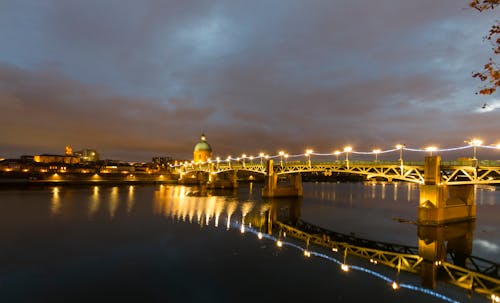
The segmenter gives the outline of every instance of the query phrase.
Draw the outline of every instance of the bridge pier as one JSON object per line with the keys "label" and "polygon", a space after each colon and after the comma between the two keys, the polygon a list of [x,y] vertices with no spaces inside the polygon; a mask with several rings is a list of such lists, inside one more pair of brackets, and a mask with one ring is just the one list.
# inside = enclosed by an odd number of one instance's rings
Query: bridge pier
{"label": "bridge pier", "polygon": [[265,179],[264,186],[262,190],[262,197],[265,198],[288,197],[298,197],[303,195],[302,180],[300,173],[292,174],[288,174],[289,185],[280,185],[278,182],[278,175],[274,171],[274,161],[269,159],[266,163],[266,169],[267,173]]}
{"label": "bridge pier", "polygon": [[422,225],[440,225],[455,222],[475,220],[476,215],[475,194],[474,185],[449,185],[441,184],[441,173],[440,164],[441,160],[440,156],[431,156],[425,158],[424,173],[424,184],[420,186],[420,200],[418,212],[418,223]]}
{"label": "bridge pier", "polygon": [[435,288],[441,262],[446,261],[448,253],[452,253],[454,266],[466,267],[466,258],[471,255],[472,251],[473,233],[475,225],[472,221],[459,223],[446,225],[447,226],[418,226],[419,250],[419,255],[423,260],[421,266],[421,280],[422,286],[433,289]]}
{"label": "bridge pier", "polygon": [[238,171],[234,170],[228,173],[231,174],[225,178],[221,178],[220,173],[218,174],[216,171],[215,165],[211,163],[210,168],[209,176],[207,184],[207,188],[216,189],[232,188],[236,188],[238,187],[237,176],[237,172]]}

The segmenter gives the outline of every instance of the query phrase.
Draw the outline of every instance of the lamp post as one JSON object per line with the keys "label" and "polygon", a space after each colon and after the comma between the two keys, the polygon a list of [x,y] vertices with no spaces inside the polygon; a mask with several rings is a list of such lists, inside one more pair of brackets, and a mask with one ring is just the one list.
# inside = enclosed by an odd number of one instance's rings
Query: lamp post
{"label": "lamp post", "polygon": [[241,158],[242,160],[243,168],[245,168],[245,162],[246,154],[242,154]]}
{"label": "lamp post", "polygon": [[483,141],[479,139],[475,138],[469,141],[465,141],[465,143],[467,143],[472,146],[473,146],[473,165],[476,166],[477,166],[478,163],[477,158],[477,147],[482,145],[483,143]]}
{"label": "lamp post", "polygon": [[285,166],[287,164],[287,160],[289,156],[289,155],[285,153],[284,155],[285,161]]}
{"label": "lamp post", "polygon": [[313,152],[313,150],[311,149],[307,149],[305,153],[305,154],[308,158],[308,165],[310,169],[312,165],[311,164],[311,155]]}
{"label": "lamp post", "polygon": [[401,166],[403,166],[403,149],[407,146],[404,144],[397,144],[396,147],[396,149],[399,149],[400,153],[399,161]]}
{"label": "lamp post", "polygon": [[377,164],[378,160],[378,154],[382,151],[379,149],[375,149],[372,151],[375,155],[375,161]]}
{"label": "lamp post", "polygon": [[430,153],[430,156],[433,156],[433,152],[438,150],[439,149],[435,146],[429,146],[424,149]]}
{"label": "lamp post", "polygon": [[404,173],[404,169],[403,154],[403,149],[407,146],[404,144],[398,144],[397,143],[396,148],[400,150],[400,157],[399,159],[400,163],[400,167],[401,175],[405,174]]}
{"label": "lamp post", "polygon": [[260,154],[259,152],[260,162],[261,167],[263,164],[263,160],[264,154],[262,151]]}
{"label": "lamp post", "polygon": [[282,168],[283,164],[283,157],[285,154],[285,152],[283,151],[279,151],[280,161],[280,165]]}
{"label": "lamp post", "polygon": [[231,167],[231,156],[228,156],[226,161],[228,162],[229,166],[230,169]]}
{"label": "lamp post", "polygon": [[473,139],[469,141],[465,141],[465,143],[467,143],[472,146],[473,146],[473,160],[477,160],[477,146],[481,146],[483,143],[483,141],[479,139],[473,138],[475,139]]}
{"label": "lamp post", "polygon": [[352,147],[351,146],[347,146],[344,149],[345,154],[346,152],[346,165],[348,169],[349,167],[349,157],[348,159],[349,152],[353,151],[352,150]]}
{"label": "lamp post", "polygon": [[220,157],[216,157],[217,169],[218,170],[219,169]]}
{"label": "lamp post", "polygon": [[334,150],[334,154],[336,157],[336,162],[339,162],[339,155],[342,153],[340,151],[336,150],[335,152]]}

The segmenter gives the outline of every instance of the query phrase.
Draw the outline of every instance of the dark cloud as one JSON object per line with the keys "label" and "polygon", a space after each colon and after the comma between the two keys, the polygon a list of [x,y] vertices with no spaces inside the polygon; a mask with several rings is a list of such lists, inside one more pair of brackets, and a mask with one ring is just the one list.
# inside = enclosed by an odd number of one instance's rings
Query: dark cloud
{"label": "dark cloud", "polygon": [[349,143],[360,149],[383,148],[404,141],[409,145],[422,146],[431,143],[447,146],[459,145],[470,136],[482,136],[485,141],[496,141],[497,112],[479,113],[475,110],[486,101],[473,94],[479,84],[469,76],[488,56],[489,48],[480,41],[495,16],[491,14],[480,15],[467,7],[467,1],[446,0],[438,1],[351,1],[345,2],[319,1],[158,1],[18,1],[0,5],[0,39],[5,42],[0,49],[0,108],[4,114],[4,132],[0,133],[1,153],[12,155],[33,151],[58,152],[65,145],[95,148],[109,157],[119,156],[146,159],[160,153],[187,158],[200,133],[204,130],[219,155],[266,151],[271,153],[283,148],[300,153],[308,146],[327,152]]}

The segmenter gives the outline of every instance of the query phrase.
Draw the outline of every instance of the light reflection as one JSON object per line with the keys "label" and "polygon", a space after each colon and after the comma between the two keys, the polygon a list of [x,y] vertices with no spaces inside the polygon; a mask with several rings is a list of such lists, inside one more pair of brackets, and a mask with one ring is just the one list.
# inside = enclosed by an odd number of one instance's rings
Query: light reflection
{"label": "light reflection", "polygon": [[50,212],[52,216],[59,215],[61,212],[62,205],[59,193],[59,189],[58,187],[54,187],[52,190],[52,196],[51,203]]}
{"label": "light reflection", "polygon": [[115,187],[112,187],[109,202],[109,214],[111,219],[113,219],[115,215],[119,203],[119,199],[118,195],[119,189],[116,185]]}
{"label": "light reflection", "polygon": [[385,200],[386,190],[386,183],[384,182],[383,181],[382,186],[381,199],[384,200]]}
{"label": "light reflection", "polygon": [[393,200],[396,201],[397,201],[398,197],[398,183],[394,183],[393,194]]}
{"label": "light reflection", "polygon": [[135,202],[134,195],[134,186],[130,185],[129,188],[127,204],[127,213],[129,216],[133,208]]}
{"label": "light reflection", "polygon": [[99,187],[98,186],[94,186],[93,188],[93,192],[91,198],[88,209],[88,215],[89,217],[93,217],[97,211],[99,207],[100,201]]}
{"label": "light reflection", "polygon": [[[245,222],[247,215],[248,217],[255,206],[254,202],[248,201],[240,204],[236,200],[232,200],[222,196],[210,196],[202,191],[188,191],[186,187],[178,186],[161,188],[155,192],[153,210],[154,214],[159,215],[176,220],[193,223],[193,219],[201,226],[214,225],[218,227],[222,218],[226,218],[225,225],[227,229],[231,228],[233,222]],[[252,226],[254,222],[261,222],[255,217],[259,214],[252,213],[248,226]],[[200,195],[204,199],[199,199]],[[233,219],[236,214],[238,217]]]}

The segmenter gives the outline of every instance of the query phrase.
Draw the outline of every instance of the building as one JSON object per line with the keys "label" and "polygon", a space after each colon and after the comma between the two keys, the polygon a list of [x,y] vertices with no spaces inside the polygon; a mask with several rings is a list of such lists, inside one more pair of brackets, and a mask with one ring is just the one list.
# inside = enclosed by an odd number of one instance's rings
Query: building
{"label": "building", "polygon": [[74,164],[78,164],[80,161],[79,157],[73,156],[61,155],[57,155],[43,154],[41,155],[35,155],[34,157],[34,161],[40,163],[55,163]]}
{"label": "building", "polygon": [[210,145],[206,142],[206,138],[204,134],[202,134],[199,142],[195,145],[193,153],[193,159],[195,163],[202,162],[206,162],[210,159],[212,158],[212,149]]}
{"label": "building", "polygon": [[99,155],[96,150],[88,149],[82,149],[84,150],[74,152],[74,156],[80,157],[79,158],[81,163],[82,162],[96,162],[100,160]]}

